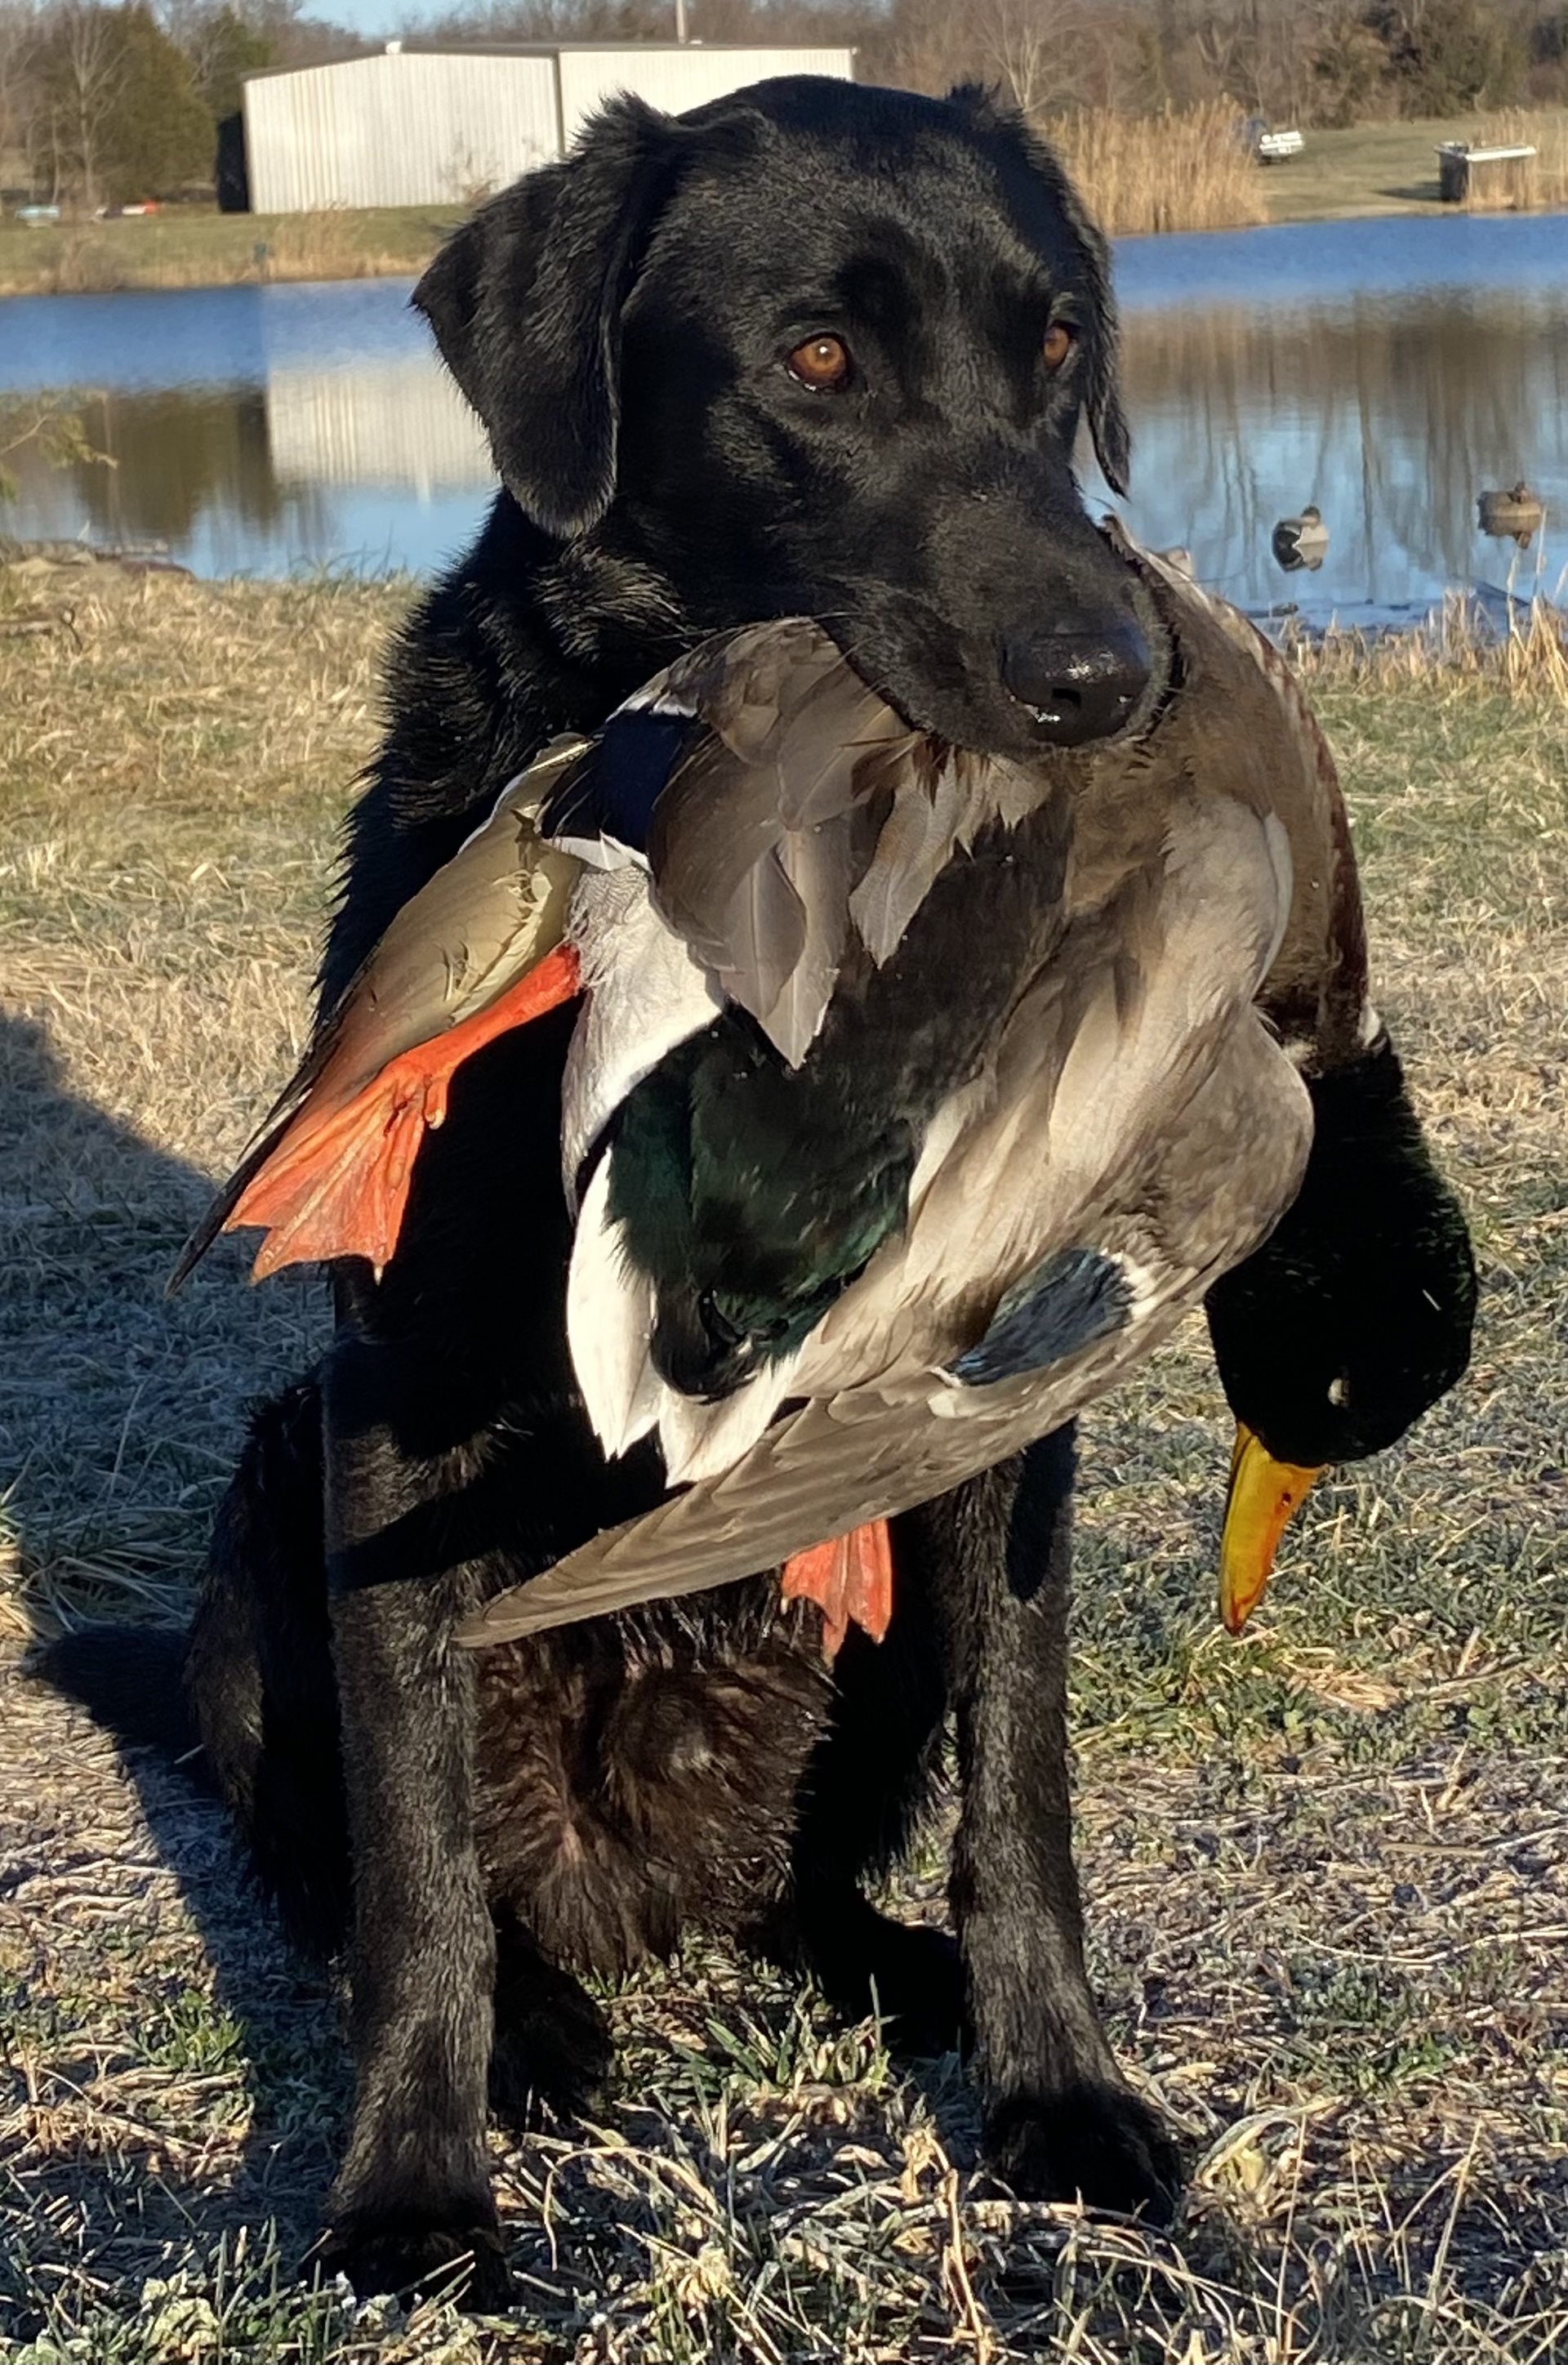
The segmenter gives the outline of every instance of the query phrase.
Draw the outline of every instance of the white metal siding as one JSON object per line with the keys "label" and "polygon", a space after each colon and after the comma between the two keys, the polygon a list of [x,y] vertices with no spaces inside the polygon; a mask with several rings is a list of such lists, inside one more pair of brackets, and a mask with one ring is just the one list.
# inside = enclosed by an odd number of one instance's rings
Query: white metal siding
{"label": "white metal siding", "polygon": [[452,381],[431,361],[419,360],[364,370],[327,371],[283,367],[270,371],[264,391],[271,461],[278,481],[410,488],[423,499],[435,491],[483,487],[495,481],[494,466],[483,430]]}
{"label": "white metal siding", "polygon": [[258,213],[465,202],[501,186],[559,152],[554,64],[551,57],[401,52],[253,78],[242,86],[252,207]]}
{"label": "white metal siding", "polygon": [[613,94],[627,90],[666,112],[679,113],[762,80],[783,75],[810,74],[853,80],[854,51],[846,48],[805,48],[706,49],[700,45],[679,48],[629,45],[622,49],[562,49],[559,53],[562,124],[568,143],[584,119]]}

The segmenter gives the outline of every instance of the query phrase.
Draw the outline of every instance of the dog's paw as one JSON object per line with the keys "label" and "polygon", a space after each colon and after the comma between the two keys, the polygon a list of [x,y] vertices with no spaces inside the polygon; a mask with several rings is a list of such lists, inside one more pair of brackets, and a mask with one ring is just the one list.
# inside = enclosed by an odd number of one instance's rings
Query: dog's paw
{"label": "dog's paw", "polygon": [[1159,2114],[1119,2083],[1086,2081],[1053,2095],[1019,2094],[1001,2100],[988,2112],[983,2142],[984,2161],[995,2176],[1019,2199],[1066,2200],[1080,2197],[1088,2206],[1141,2217],[1146,2224],[1164,2226],[1174,2218],[1184,2180],[1181,2153]]}
{"label": "dog's paw", "polygon": [[834,2011],[854,2021],[876,2013],[890,2050],[906,2057],[924,2057],[968,2046],[965,1973],[956,1940],[946,1932],[925,1925],[902,1923],[878,1911],[856,1890],[813,1895],[751,1937],[771,1959],[812,1971]]}
{"label": "dog's paw", "polygon": [[907,2057],[924,2057],[968,2047],[966,1981],[958,1943],[947,1932],[923,1925],[902,1925],[888,1920],[879,1934],[869,1970],[863,2010],[874,2006],[881,2017],[886,2042],[894,2052]]}
{"label": "dog's paw", "polygon": [[487,2314],[507,2309],[514,2288],[498,2225],[493,2215],[466,2225],[431,2225],[403,2215],[349,2214],[333,2225],[311,2252],[306,2263],[328,2280],[343,2273],[360,2300],[388,2292],[404,2298],[447,2297],[465,2311]]}
{"label": "dog's paw", "polygon": [[563,2118],[581,2113],[604,2084],[613,2058],[612,2037],[604,2012],[578,1981],[566,1973],[541,1966],[532,1970],[527,1983],[498,1987],[496,2021],[489,2075],[490,2103],[497,2116],[516,2131],[526,2131],[537,2124],[542,2105]]}

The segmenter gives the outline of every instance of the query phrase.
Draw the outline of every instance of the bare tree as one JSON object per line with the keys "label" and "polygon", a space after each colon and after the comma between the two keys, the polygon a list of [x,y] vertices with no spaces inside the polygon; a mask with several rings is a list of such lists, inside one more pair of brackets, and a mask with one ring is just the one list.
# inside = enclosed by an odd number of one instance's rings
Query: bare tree
{"label": "bare tree", "polygon": [[1084,0],[972,0],[966,17],[980,46],[988,75],[996,79],[1025,116],[1037,118],[1103,104],[1107,96],[1107,27],[1103,12],[1092,12]]}
{"label": "bare tree", "polygon": [[30,84],[37,47],[37,21],[31,9],[17,0],[8,0],[0,8],[0,180],[5,180],[6,165],[27,159],[30,166],[29,138],[36,95]]}
{"label": "bare tree", "polygon": [[52,150],[54,196],[73,188],[90,209],[100,196],[102,155],[109,126],[119,99],[126,66],[125,49],[114,13],[91,0],[62,0],[50,16],[43,73]]}

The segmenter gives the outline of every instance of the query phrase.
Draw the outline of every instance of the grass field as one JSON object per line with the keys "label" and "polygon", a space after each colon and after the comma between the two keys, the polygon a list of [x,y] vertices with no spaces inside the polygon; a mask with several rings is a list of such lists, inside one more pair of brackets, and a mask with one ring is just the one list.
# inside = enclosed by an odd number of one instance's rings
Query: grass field
{"label": "grass field", "polygon": [[[1305,155],[1280,166],[1241,171],[1226,145],[1226,108],[1203,108],[1156,137],[1146,125],[1102,114],[1084,118],[1062,146],[1113,234],[1439,211],[1434,149],[1439,140],[1496,136],[1536,141],[1541,148],[1543,203],[1568,207],[1568,109],[1487,123],[1478,117],[1361,126],[1347,131],[1310,131]],[[465,209],[455,206],[274,217],[224,215],[196,207],[154,217],[28,229],[0,218],[0,297],[358,277],[419,272]]]}
{"label": "grass field", "polygon": [[[296,2291],[346,2104],[335,1998],[290,1965],[241,1881],[222,1819],[155,1765],[127,1774],[79,1719],[9,1674],[0,1705],[0,2355],[18,2365],[664,2365],[1058,2358],[1092,2365],[1546,2365],[1568,2354],[1568,1472],[1562,1379],[1568,1269],[1562,1082],[1568,1055],[1568,703],[1445,673],[1380,676],[1345,657],[1320,668],[1316,690],[1348,775],[1374,929],[1378,993],[1475,1226],[1486,1294],[1473,1373],[1406,1448],[1322,1486],[1246,1640],[1220,1633],[1211,1607],[1228,1424],[1196,1332],[1092,1421],[1085,1459],[1075,1686],[1081,1852],[1097,1978],[1124,2060],[1186,2132],[1196,2174],[1173,2236],[1005,2201],[976,2178],[968,2090],[951,2060],[910,2078],[777,1980],[703,1948],[616,1997],[622,2068],[601,2124],[494,2153],[522,2295],[515,2319],[470,2325]],[[310,1283],[247,1291],[229,1249],[170,1306],[162,1285],[180,1239],[297,1048],[336,819],[374,737],[376,655],[406,597],[397,587],[211,586],[100,570],[58,590],[45,570],[1,576],[0,656],[0,1442],[9,1556],[0,1595],[11,1652],[62,1615],[178,1614],[248,1395],[296,1364],[321,1331]],[[939,1911],[939,1833],[900,1888],[907,1911]]]}
{"label": "grass field", "polygon": [[191,287],[286,280],[325,280],[417,273],[433,254],[443,234],[467,209],[455,206],[285,216],[224,215],[198,208],[174,210],[153,217],[29,228],[0,219],[0,295],[111,292],[126,289]]}
{"label": "grass field", "polygon": [[1267,218],[1276,223],[1394,214],[1454,211],[1439,202],[1436,147],[1443,141],[1505,138],[1510,143],[1539,146],[1543,201],[1550,207],[1568,207],[1568,110],[1545,110],[1528,116],[1515,114],[1505,127],[1481,115],[1361,125],[1342,131],[1308,130],[1302,156],[1260,171]]}

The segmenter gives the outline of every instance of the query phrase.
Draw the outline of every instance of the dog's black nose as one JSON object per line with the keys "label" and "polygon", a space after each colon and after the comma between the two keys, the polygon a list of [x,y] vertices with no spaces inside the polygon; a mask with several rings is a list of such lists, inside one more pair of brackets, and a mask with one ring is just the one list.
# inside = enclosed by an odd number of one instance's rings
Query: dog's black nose
{"label": "dog's black nose", "polygon": [[1003,643],[1001,673],[1005,688],[1032,713],[1043,739],[1056,745],[1073,746],[1114,732],[1126,722],[1150,680],[1151,656],[1143,634],[1130,619],[1097,628],[1074,627],[1021,636]]}

